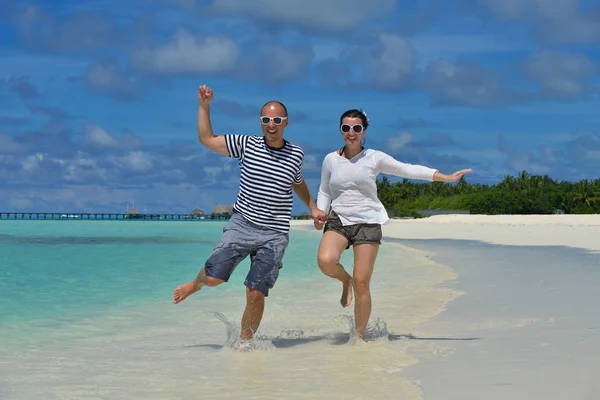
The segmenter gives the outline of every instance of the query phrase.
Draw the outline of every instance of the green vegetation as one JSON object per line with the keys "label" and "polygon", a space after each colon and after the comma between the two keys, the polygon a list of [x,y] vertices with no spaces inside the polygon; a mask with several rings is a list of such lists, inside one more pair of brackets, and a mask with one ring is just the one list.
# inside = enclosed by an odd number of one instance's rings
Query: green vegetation
{"label": "green vegetation", "polygon": [[524,171],[514,177],[508,175],[496,185],[469,184],[463,177],[455,184],[436,182],[413,183],[406,180],[393,184],[385,177],[377,181],[379,199],[394,216],[407,216],[418,217],[417,210],[437,209],[446,210],[467,210],[474,214],[552,214],[560,211],[569,214],[600,214],[600,179],[575,182],[553,180],[547,176],[531,175]]}

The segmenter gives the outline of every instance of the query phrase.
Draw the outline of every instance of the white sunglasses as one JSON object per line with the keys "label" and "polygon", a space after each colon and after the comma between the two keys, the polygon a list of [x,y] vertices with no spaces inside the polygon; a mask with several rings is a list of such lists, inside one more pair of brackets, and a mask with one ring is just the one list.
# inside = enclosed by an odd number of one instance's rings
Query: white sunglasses
{"label": "white sunglasses", "polygon": [[342,124],[340,128],[341,130],[341,132],[346,133],[350,132],[350,130],[352,130],[356,133],[360,133],[362,132],[364,128],[363,125],[359,124],[355,125]]}
{"label": "white sunglasses", "polygon": [[275,117],[261,116],[260,119],[262,124],[267,125],[272,121],[275,125],[280,125],[284,122],[283,121],[287,119],[287,117]]}

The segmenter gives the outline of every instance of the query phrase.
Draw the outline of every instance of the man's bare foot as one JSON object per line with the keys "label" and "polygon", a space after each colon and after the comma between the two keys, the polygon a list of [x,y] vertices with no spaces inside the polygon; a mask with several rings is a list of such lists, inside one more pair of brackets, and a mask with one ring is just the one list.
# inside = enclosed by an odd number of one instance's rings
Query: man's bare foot
{"label": "man's bare foot", "polygon": [[343,283],[343,289],[341,298],[340,302],[342,306],[342,307],[346,308],[347,307],[351,304],[353,296],[352,291],[353,293],[353,280],[354,279],[350,278],[347,283]]}
{"label": "man's bare foot", "polygon": [[173,293],[173,301],[176,305],[182,301],[190,295],[200,290],[202,286],[195,280],[192,280],[181,285],[176,288]]}

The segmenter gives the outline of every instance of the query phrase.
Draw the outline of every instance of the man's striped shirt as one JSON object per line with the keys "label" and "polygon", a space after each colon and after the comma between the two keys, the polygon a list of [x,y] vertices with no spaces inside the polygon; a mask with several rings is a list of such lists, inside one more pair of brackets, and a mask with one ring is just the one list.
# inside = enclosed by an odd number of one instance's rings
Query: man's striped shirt
{"label": "man's striped shirt", "polygon": [[255,224],[287,233],[290,227],[291,212],[293,203],[293,185],[303,182],[302,169],[305,154],[301,148],[286,141],[284,147],[276,149],[268,146],[263,136],[239,135],[224,135],[229,155],[239,160],[240,170],[240,187],[234,209],[249,221]]}

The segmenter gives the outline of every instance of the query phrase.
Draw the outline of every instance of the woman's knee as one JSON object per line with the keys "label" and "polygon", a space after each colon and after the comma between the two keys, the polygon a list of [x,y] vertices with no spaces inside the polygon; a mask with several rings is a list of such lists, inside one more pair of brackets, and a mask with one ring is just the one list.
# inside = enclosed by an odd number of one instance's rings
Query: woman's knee
{"label": "woman's knee", "polygon": [[370,287],[370,280],[369,278],[353,276],[353,282],[354,290],[357,296],[361,296],[369,293]]}
{"label": "woman's knee", "polygon": [[336,255],[331,252],[319,252],[317,256],[317,262],[320,269],[325,273],[332,270],[336,267],[339,262],[340,257]]}

